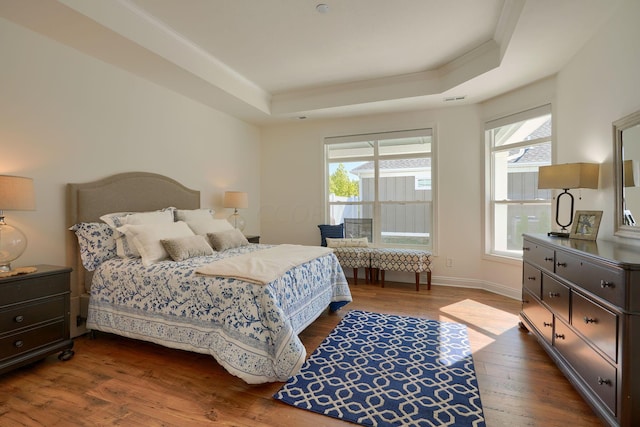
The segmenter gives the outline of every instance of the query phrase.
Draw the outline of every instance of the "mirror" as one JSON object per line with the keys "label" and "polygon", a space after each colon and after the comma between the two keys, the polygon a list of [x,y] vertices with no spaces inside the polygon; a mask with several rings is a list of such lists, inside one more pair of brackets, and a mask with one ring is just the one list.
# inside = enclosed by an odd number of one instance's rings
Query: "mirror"
{"label": "mirror", "polygon": [[614,165],[615,177],[616,205],[614,231],[615,235],[640,239],[640,110],[613,123],[614,137]]}

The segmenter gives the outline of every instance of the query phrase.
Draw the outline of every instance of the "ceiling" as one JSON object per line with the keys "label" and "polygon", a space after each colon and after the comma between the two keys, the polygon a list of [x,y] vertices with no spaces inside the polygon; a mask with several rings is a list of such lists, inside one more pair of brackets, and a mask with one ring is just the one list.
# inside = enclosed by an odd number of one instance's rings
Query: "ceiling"
{"label": "ceiling", "polygon": [[[556,73],[584,44],[609,17],[622,0],[214,0],[0,0],[0,16],[193,99],[252,123],[261,124],[293,120],[404,111],[480,102]],[[329,11],[320,14],[315,7],[320,3],[326,4]]]}

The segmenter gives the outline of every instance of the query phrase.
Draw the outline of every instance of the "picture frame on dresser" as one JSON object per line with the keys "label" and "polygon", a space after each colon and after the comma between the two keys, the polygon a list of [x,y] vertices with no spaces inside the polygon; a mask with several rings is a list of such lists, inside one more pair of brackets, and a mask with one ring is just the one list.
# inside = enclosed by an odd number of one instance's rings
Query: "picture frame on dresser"
{"label": "picture frame on dresser", "polygon": [[594,211],[578,210],[575,214],[571,231],[569,236],[571,239],[592,240],[590,241],[596,240],[601,222],[603,211]]}

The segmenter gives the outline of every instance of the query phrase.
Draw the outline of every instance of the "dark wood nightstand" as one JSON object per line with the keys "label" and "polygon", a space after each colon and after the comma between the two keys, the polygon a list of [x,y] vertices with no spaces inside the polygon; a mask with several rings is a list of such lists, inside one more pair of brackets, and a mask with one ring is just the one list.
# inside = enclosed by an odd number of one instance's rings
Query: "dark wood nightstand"
{"label": "dark wood nightstand", "polygon": [[43,358],[60,351],[60,360],[67,360],[73,357],[73,342],[70,338],[70,268],[47,265],[36,265],[37,272],[8,277],[0,279],[0,374]]}
{"label": "dark wood nightstand", "polygon": [[247,235],[245,236],[249,243],[259,243],[260,237],[261,236],[253,235]]}

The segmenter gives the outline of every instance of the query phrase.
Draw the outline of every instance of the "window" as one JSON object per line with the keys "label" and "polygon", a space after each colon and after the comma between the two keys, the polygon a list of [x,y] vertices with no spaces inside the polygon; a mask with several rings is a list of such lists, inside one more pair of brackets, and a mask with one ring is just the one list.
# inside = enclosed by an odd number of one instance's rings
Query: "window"
{"label": "window", "polygon": [[485,127],[485,136],[487,151],[487,177],[488,189],[486,236],[487,253],[509,257],[520,258],[522,254],[522,233],[545,233],[551,229],[551,190],[538,190],[538,166],[551,164],[552,156],[552,122],[551,109],[548,105],[487,123]]}
{"label": "window", "polygon": [[434,172],[432,168],[433,140],[431,128],[416,130],[329,138],[325,138],[326,162],[326,193],[327,213],[330,224],[341,224],[347,219],[371,219],[373,243],[379,246],[414,246],[432,249],[434,240],[433,229]]}

